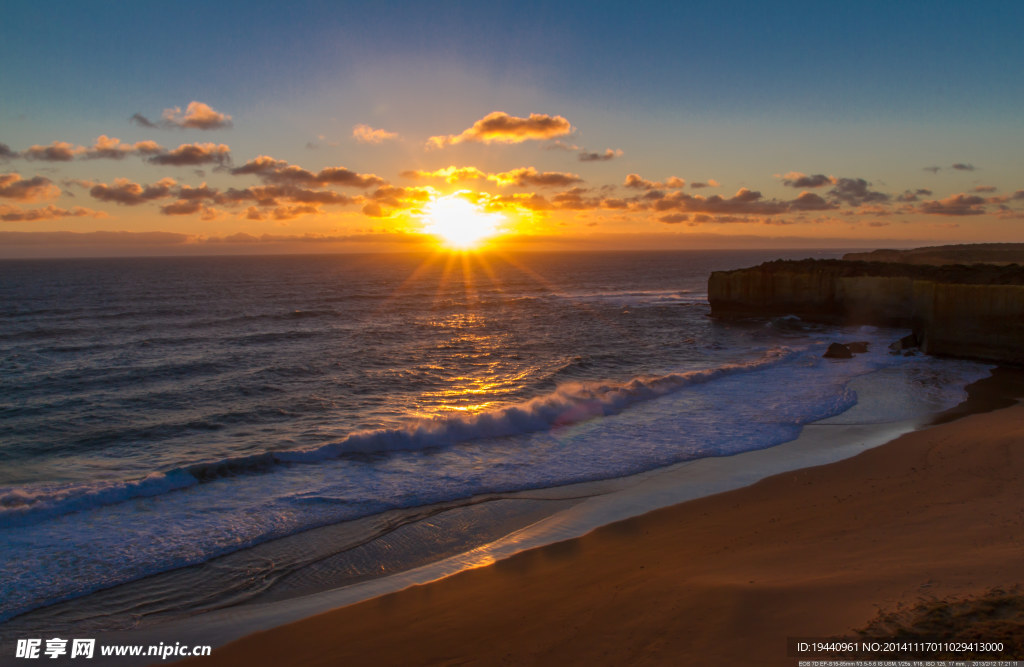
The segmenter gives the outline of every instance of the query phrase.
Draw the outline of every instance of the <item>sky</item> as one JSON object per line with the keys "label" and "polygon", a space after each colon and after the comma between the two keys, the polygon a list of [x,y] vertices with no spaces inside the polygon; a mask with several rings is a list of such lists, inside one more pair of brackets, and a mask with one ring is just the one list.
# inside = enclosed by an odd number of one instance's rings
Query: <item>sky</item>
{"label": "sky", "polygon": [[1024,21],[1022,2],[781,3],[459,2],[50,2],[7,0],[0,5],[0,257],[385,251],[417,250],[437,246],[437,211],[469,210],[465,225],[494,225],[494,247],[544,250],[831,247],[900,247],[949,243],[1024,242]]}

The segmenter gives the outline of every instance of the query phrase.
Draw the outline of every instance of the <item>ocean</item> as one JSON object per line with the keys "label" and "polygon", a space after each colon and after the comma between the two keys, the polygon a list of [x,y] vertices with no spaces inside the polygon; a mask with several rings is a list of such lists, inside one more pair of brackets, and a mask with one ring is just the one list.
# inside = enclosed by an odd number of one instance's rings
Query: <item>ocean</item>
{"label": "ocean", "polygon": [[[964,398],[964,385],[989,374],[985,364],[889,354],[886,345],[907,332],[869,327],[844,328],[805,323],[793,317],[723,323],[708,317],[707,278],[712,270],[750,266],[772,258],[837,257],[841,251],[691,251],[669,252],[280,256],[0,261],[0,626],[3,631],[131,628],[247,602],[278,599],[400,571],[500,537],[551,511],[515,503],[513,492],[623,477],[698,458],[727,456],[792,441],[807,423],[824,420],[872,423],[913,418],[953,406]],[[836,341],[869,341],[869,351],[847,361],[822,358],[826,346]],[[858,412],[858,386],[886,397]]]}

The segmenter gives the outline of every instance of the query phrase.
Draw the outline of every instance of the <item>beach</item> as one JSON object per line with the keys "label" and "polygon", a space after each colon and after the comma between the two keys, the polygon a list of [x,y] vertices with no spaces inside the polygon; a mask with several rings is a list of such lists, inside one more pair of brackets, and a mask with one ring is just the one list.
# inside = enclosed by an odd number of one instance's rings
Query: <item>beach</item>
{"label": "beach", "polygon": [[840,462],[782,473],[740,489],[701,498],[596,529],[583,537],[529,550],[493,564],[254,634],[217,649],[200,663],[221,665],[586,664],[796,665],[798,657],[787,654],[787,638],[852,636],[880,613],[906,609],[922,601],[962,599],[1024,582],[1022,522],[1024,513],[1018,482],[1024,474],[1024,405],[1010,405],[1020,394],[1020,372],[999,370],[992,379],[974,384],[969,401],[939,417],[936,424]]}

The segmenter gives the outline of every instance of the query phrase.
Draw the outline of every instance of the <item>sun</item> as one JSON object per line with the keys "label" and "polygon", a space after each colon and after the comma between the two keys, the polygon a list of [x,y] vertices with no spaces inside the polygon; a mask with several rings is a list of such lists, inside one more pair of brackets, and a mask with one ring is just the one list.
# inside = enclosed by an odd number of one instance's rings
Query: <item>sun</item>
{"label": "sun", "polygon": [[499,226],[503,221],[501,214],[484,212],[477,204],[468,201],[459,192],[432,200],[423,210],[424,232],[437,236],[443,244],[451,248],[465,250],[477,247],[486,239],[496,234]]}

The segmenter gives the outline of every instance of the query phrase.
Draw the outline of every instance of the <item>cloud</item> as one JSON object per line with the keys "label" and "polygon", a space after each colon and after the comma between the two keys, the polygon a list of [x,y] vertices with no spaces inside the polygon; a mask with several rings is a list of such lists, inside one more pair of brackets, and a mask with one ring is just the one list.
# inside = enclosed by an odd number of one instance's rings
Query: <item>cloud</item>
{"label": "cloud", "polygon": [[577,174],[558,172],[539,172],[533,167],[523,167],[506,172],[486,175],[488,179],[499,185],[534,186],[541,187],[564,187],[583,182]]}
{"label": "cloud", "polygon": [[129,118],[129,122],[137,124],[143,127],[154,129],[158,127],[158,125],[154,123],[140,113],[137,112]]}
{"label": "cloud", "polygon": [[783,178],[783,184],[790,187],[799,188],[816,188],[837,183],[837,179],[821,174],[809,175],[798,172],[788,172]]}
{"label": "cloud", "polygon": [[555,140],[545,147],[545,150],[585,151],[582,147],[574,144],[569,144],[560,140]]}
{"label": "cloud", "polygon": [[49,204],[46,208],[36,209],[21,209],[10,206],[0,206],[0,220],[7,222],[15,222],[45,220],[68,217],[91,217],[98,218],[107,217],[107,213],[80,207],[74,207],[70,209],[60,208]]}
{"label": "cloud", "polygon": [[140,113],[133,114],[129,121],[144,127],[153,129],[160,128],[173,128],[209,130],[228,128],[232,126],[232,116],[219,112],[202,102],[191,101],[183,113],[180,107],[165,109],[159,122],[153,122]]}
{"label": "cloud", "polygon": [[21,154],[26,158],[32,160],[55,161],[65,162],[73,160],[78,155],[84,153],[87,149],[80,146],[74,146],[67,142],[54,141],[48,146],[33,145]]}
{"label": "cloud", "polygon": [[795,199],[790,202],[790,210],[801,211],[817,211],[838,208],[835,204],[830,203],[820,196],[814,193],[804,191]]}
{"label": "cloud", "polygon": [[187,215],[201,212],[205,208],[201,201],[191,200],[179,200],[177,201],[160,207],[161,211],[164,215]]}
{"label": "cloud", "polygon": [[709,179],[705,182],[694,182],[689,185],[693,189],[701,189],[711,187],[718,187],[721,185],[714,179]]}
{"label": "cloud", "polygon": [[400,175],[406,178],[428,180],[432,179],[443,180],[449,184],[454,184],[468,181],[481,180],[487,179],[488,174],[475,167],[457,167],[453,165],[432,171],[415,170],[403,171]]}
{"label": "cloud", "polygon": [[[955,163],[948,168],[961,171],[974,171],[976,168],[972,164],[966,163]],[[943,167],[935,166],[930,166],[928,167],[924,167],[923,170],[936,174],[943,169]]]}
{"label": "cloud", "polygon": [[163,119],[165,123],[183,128],[206,130],[226,128],[232,126],[232,116],[219,112],[202,102],[191,101],[183,114],[180,108],[166,109],[163,114]]}
{"label": "cloud", "polygon": [[193,200],[214,199],[218,196],[218,190],[211,188],[205,183],[196,188],[186,185],[180,187],[176,195],[179,199]]}
{"label": "cloud", "polygon": [[278,221],[289,220],[305,215],[318,214],[322,212],[318,206],[307,204],[294,204],[276,207],[269,213],[273,219]]}
{"label": "cloud", "polygon": [[233,175],[255,175],[268,183],[303,185],[333,185],[362,188],[383,184],[384,180],[374,174],[359,174],[342,167],[328,167],[316,173],[265,155],[261,155],[242,166],[231,170]]}
{"label": "cloud", "polygon": [[674,210],[684,212],[699,213],[750,215],[776,215],[790,210],[790,202],[770,200],[764,201],[760,192],[742,188],[732,197],[727,199],[717,195],[706,197],[699,195],[690,195],[680,191],[671,193],[654,201],[653,208],[658,211],[667,211]]}
{"label": "cloud", "polygon": [[172,189],[177,182],[170,178],[165,178],[151,185],[144,186],[123,178],[117,178],[113,185],[97,184],[90,189],[90,194],[93,198],[103,201],[132,206],[167,197],[172,196]]}
{"label": "cloud", "polygon": [[428,141],[428,147],[438,148],[450,145],[466,142],[493,143],[519,143],[529,140],[539,140],[548,139],[570,133],[573,128],[565,117],[533,113],[527,118],[513,116],[501,111],[494,111],[478,121],[458,135],[444,135],[431,137]]}
{"label": "cloud", "polygon": [[376,129],[364,124],[358,124],[353,127],[352,135],[358,142],[365,143],[378,144],[384,141],[398,138],[398,134],[381,129]]}
{"label": "cloud", "polygon": [[987,201],[983,198],[975,195],[969,195],[960,193],[941,200],[922,203],[918,208],[919,212],[927,214],[953,216],[981,215],[985,213],[984,205]]}
{"label": "cloud", "polygon": [[370,202],[365,204],[362,210],[363,214],[369,217],[386,217],[387,215],[378,202]]}
{"label": "cloud", "polygon": [[350,197],[328,190],[312,190],[292,185],[266,185],[246,189],[253,193],[256,199],[261,201],[274,200],[283,200],[295,203],[314,204],[333,204],[344,205],[356,201]]}
{"label": "cloud", "polygon": [[835,181],[835,187],[827,193],[833,198],[853,206],[868,202],[884,202],[890,199],[889,195],[868,189],[871,184],[862,178],[840,178]]}
{"label": "cloud", "polygon": [[154,141],[140,141],[133,144],[123,143],[117,138],[100,135],[92,147],[76,146],[68,142],[56,141],[47,146],[34,145],[20,154],[0,143],[0,159],[23,157],[27,159],[56,162],[67,162],[79,157],[86,159],[121,159],[131,154],[157,155],[166,150]]}
{"label": "cloud", "polygon": [[627,175],[623,185],[630,188],[649,190],[658,190],[667,188],[676,189],[681,188],[685,186],[685,180],[674,176],[669,177],[664,183],[650,181],[641,177],[638,174],[632,173]]}
{"label": "cloud", "polygon": [[897,196],[896,200],[900,202],[911,202],[918,201],[920,196],[930,196],[934,193],[928,189],[919,188],[913,191],[907,190],[903,193]]}
{"label": "cloud", "polygon": [[93,146],[83,152],[83,156],[88,159],[104,158],[111,159],[121,159],[128,155],[134,154],[151,155],[158,155],[165,149],[153,141],[142,141],[131,144],[122,143],[117,137],[112,138],[105,135],[100,135]]}
{"label": "cloud", "polygon": [[669,224],[677,224],[685,222],[689,222],[690,218],[689,214],[669,214],[660,217],[659,220],[662,222]]}
{"label": "cloud", "polygon": [[523,167],[500,173],[487,173],[475,167],[457,167],[453,165],[432,171],[415,170],[402,172],[401,176],[409,178],[425,180],[443,180],[450,185],[467,181],[488,180],[500,186],[564,187],[583,182],[577,174],[562,172],[539,172],[533,167]]}
{"label": "cloud", "polygon": [[994,186],[986,185],[980,185],[973,188],[971,192],[982,193],[989,193],[996,192],[998,188]]}
{"label": "cloud", "polygon": [[596,161],[608,161],[624,155],[622,149],[612,149],[608,148],[603,153],[589,152],[579,152],[578,157],[579,161],[587,162]]}
{"label": "cloud", "polygon": [[26,202],[54,198],[60,196],[60,190],[50,179],[40,176],[36,176],[30,179],[25,179],[18,173],[12,172],[10,173],[0,174],[0,197]]}
{"label": "cloud", "polygon": [[230,149],[226,144],[203,143],[204,144],[194,143],[192,144],[183,144],[171,151],[158,154],[148,158],[149,162],[154,164],[176,166],[197,166],[205,164],[216,164],[223,165],[230,162]]}

